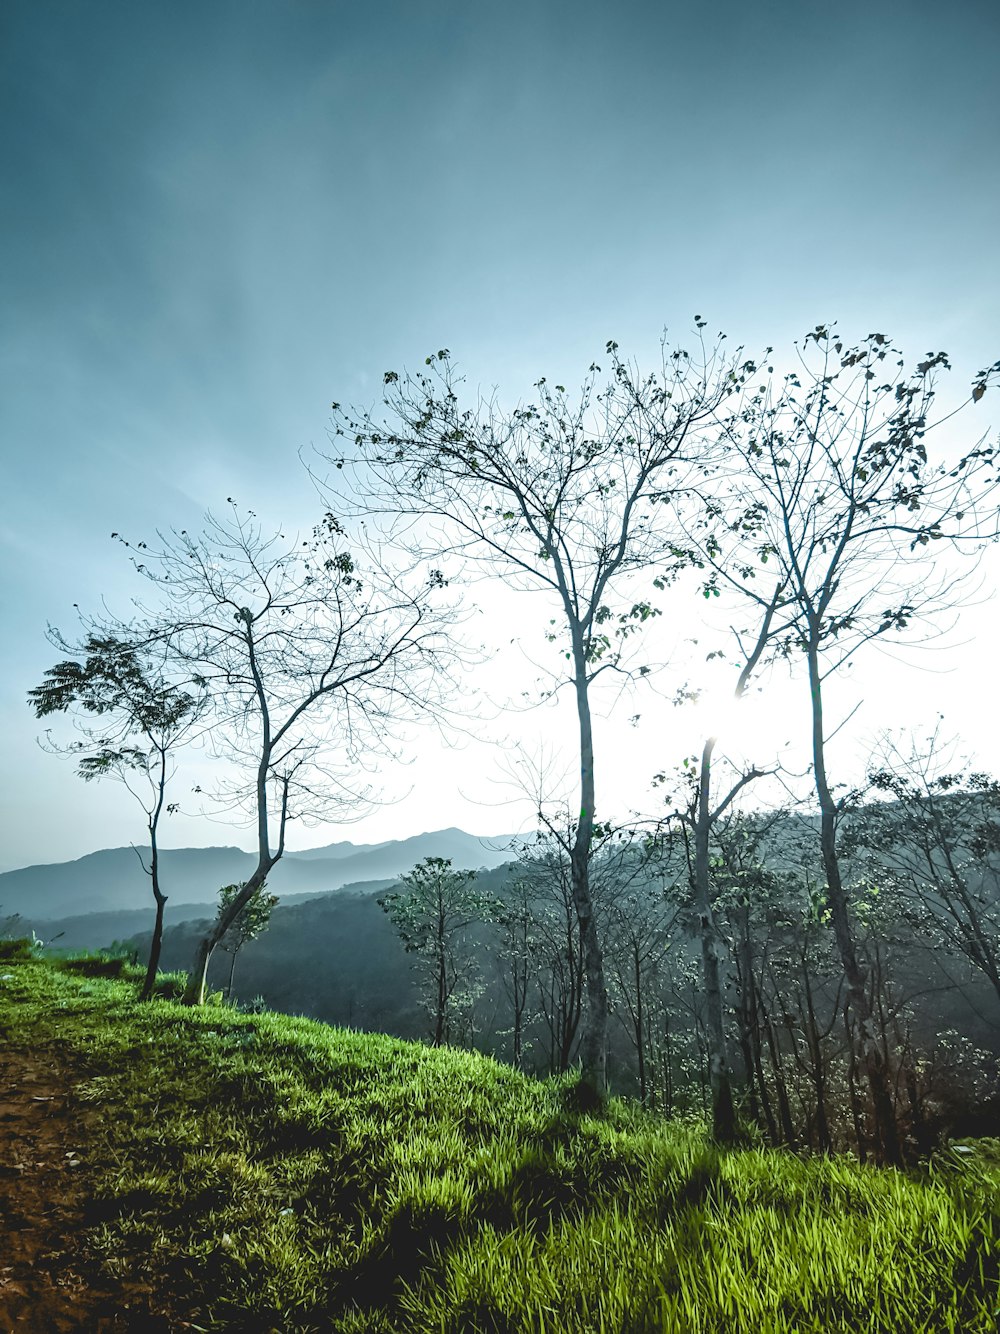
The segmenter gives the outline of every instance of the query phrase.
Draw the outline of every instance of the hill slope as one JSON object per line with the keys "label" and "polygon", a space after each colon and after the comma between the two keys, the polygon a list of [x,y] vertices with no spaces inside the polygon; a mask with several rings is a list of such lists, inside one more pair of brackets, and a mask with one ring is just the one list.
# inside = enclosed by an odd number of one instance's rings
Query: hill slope
{"label": "hill slope", "polygon": [[997,1299],[1000,1167],[986,1147],[939,1163],[933,1176],[864,1169],[844,1160],[804,1160],[777,1152],[742,1151],[720,1156],[694,1131],[615,1103],[601,1117],[575,1113],[568,1086],[535,1082],[479,1056],[329,1028],[311,1021],[135,1001],[137,974],[111,978],[119,962],[52,965],[23,959],[8,945],[0,962],[0,1019],[14,1055],[41,1059],[77,1110],[69,1159],[87,1233],[70,1241],[103,1263],[104,1276],[167,1305],[175,1327],[357,1334],[628,1330],[929,1331],[993,1334]]}

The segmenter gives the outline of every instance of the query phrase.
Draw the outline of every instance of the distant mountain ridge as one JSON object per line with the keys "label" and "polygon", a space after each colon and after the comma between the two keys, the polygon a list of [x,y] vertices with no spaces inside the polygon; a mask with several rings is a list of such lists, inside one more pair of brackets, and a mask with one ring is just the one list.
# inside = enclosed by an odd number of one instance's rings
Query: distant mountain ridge
{"label": "distant mountain ridge", "polygon": [[313,860],[336,859],[383,848],[388,845],[386,841],[370,844],[354,844],[349,841],[340,841],[322,847],[292,852],[286,852],[284,856],[299,860]]}
{"label": "distant mountain ridge", "polygon": [[[454,827],[378,844],[358,845],[343,841],[321,848],[286,854],[269,877],[268,886],[278,895],[330,892],[350,883],[394,879],[428,856],[448,857],[458,869],[491,868],[513,859],[512,844],[516,836],[474,836]],[[16,913],[33,921],[142,908],[152,901],[149,882],[132,847],[101,850],[69,862],[32,866],[0,874],[0,919]],[[256,863],[255,856],[233,847],[170,849],[160,853],[162,889],[175,904],[215,904],[220,886],[248,879]]]}

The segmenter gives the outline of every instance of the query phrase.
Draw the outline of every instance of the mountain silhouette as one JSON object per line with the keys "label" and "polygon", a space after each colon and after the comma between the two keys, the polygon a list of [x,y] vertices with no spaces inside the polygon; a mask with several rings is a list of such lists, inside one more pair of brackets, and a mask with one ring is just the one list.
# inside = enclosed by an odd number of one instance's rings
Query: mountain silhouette
{"label": "mountain silhouette", "polygon": [[[355,882],[393,880],[430,855],[450,859],[457,869],[491,868],[514,858],[514,836],[478,837],[453,827],[369,846],[340,842],[319,848],[285,854],[268,879],[268,888],[278,895],[327,892]],[[0,920],[15,913],[36,923],[93,913],[140,909],[151,903],[150,885],[134,847],[101,850],[69,862],[31,866],[0,874]],[[175,905],[215,905],[220,887],[249,878],[257,858],[235,847],[169,849],[160,852],[160,877],[163,890]]]}

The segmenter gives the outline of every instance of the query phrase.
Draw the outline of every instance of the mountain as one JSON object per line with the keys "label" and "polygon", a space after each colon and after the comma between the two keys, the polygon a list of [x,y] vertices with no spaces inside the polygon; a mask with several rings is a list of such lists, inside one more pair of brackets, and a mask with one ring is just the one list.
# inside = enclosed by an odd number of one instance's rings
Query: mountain
{"label": "mountain", "polygon": [[[418,835],[402,840],[372,845],[350,852],[342,851],[344,844],[333,844],[332,849],[318,849],[305,853],[286,854],[291,860],[304,865],[295,871],[296,876],[304,874],[306,865],[314,872],[329,878],[332,863],[338,884],[323,883],[322,888],[329,889],[351,881],[400,876],[407,872],[417,863],[432,856],[450,859],[456,869],[475,869],[495,866],[514,859],[513,836],[478,837],[453,827],[444,830]],[[276,892],[281,892],[276,875],[273,879]]]}
{"label": "mountain", "polygon": [[355,844],[349,841],[340,841],[321,847],[292,852],[286,852],[285,856],[298,861],[321,860],[327,859],[332,860],[385,847],[385,842],[370,844]]}
{"label": "mountain", "polygon": [[[149,882],[132,847],[102,850],[70,862],[33,866],[0,874],[0,917],[16,913],[33,920],[50,920],[58,917],[142,907],[153,901]],[[215,901],[220,886],[249,877],[256,859],[234,847],[217,848],[168,850],[160,853],[161,881],[167,896],[177,901],[202,904]]]}
{"label": "mountain", "polygon": [[[342,842],[300,853],[287,853],[269,877],[269,888],[279,895],[322,893],[355,882],[394,879],[428,856],[449,858],[457,868],[493,867],[511,859],[513,836],[482,838],[451,828],[373,845],[358,845]],[[152,902],[149,882],[132,847],[99,851],[70,862],[32,866],[0,874],[0,919],[16,913],[33,922],[44,922],[86,914],[140,909]],[[165,850],[160,855],[162,888],[172,902],[187,905],[214,905],[221,886],[247,879],[256,863],[255,856],[232,847]]]}

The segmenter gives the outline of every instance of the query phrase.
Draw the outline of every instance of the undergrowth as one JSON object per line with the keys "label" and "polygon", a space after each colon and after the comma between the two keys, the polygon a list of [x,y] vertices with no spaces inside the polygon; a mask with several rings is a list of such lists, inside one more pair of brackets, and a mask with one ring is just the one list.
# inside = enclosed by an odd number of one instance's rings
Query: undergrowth
{"label": "undergrowth", "polygon": [[247,1014],[217,1005],[194,1011],[176,1003],[181,978],[163,976],[153,1002],[136,1001],[141,972],[124,959],[43,961],[11,948],[0,961],[0,1030],[8,1043],[49,1052],[75,1069],[93,1198],[87,1236],[109,1275],[150,1280],[203,1330],[444,1334],[720,1332],[766,1334],[847,1331],[997,1334],[1000,1303],[1000,1145],[992,1141],[945,1153],[910,1174],[760,1149],[718,1153],[696,1128],[672,1124],[615,1100],[599,1115],[579,1111],[567,1081],[538,1082],[476,1054],[436,1049],[271,1013]]}

